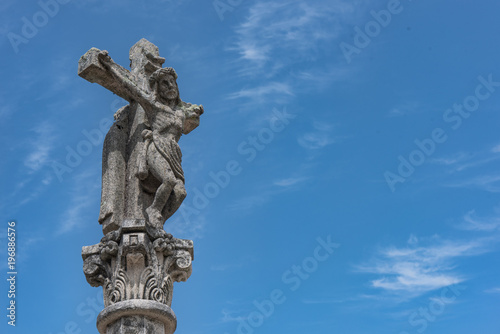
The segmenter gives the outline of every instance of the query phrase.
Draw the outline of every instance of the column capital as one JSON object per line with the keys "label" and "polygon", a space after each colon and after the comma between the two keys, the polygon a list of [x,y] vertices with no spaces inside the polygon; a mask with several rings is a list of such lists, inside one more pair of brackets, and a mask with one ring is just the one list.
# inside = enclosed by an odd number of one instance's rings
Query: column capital
{"label": "column capital", "polygon": [[152,230],[143,219],[126,219],[120,229],[106,234],[97,245],[82,247],[83,269],[89,285],[96,287],[103,286],[104,303],[106,307],[123,301],[136,299],[149,300],[171,306],[173,289],[173,282],[186,281],[192,273],[193,245],[192,240],[177,239],[164,231]]}

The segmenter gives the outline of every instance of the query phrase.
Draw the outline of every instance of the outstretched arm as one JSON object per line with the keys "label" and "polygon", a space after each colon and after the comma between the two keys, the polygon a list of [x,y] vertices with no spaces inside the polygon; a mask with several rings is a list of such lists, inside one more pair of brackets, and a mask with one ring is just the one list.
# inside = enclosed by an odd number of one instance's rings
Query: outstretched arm
{"label": "outstretched arm", "polygon": [[147,112],[151,110],[152,102],[150,95],[145,92],[141,89],[123,73],[123,68],[121,67],[112,60],[108,54],[108,52],[104,50],[98,54],[98,58],[101,65],[112,74],[115,79],[127,90],[132,100],[134,100],[140,104]]}

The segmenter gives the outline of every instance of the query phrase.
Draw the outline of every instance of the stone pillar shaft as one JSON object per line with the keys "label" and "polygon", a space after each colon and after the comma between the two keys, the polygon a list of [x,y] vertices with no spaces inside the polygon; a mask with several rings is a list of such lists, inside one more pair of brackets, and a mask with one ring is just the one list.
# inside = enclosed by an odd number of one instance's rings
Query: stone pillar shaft
{"label": "stone pillar shaft", "polygon": [[190,276],[192,269],[191,264],[193,257],[193,241],[174,238],[165,232],[161,233],[150,229],[144,220],[125,220],[119,230],[111,232],[104,236],[99,244],[83,247],[82,252],[84,263],[84,272],[89,283],[93,286],[103,286],[103,292],[105,309],[98,315],[97,326],[101,334],[135,333],[152,334],[172,334],[176,327],[176,317],[170,307],[172,302],[173,282],[185,281]]}

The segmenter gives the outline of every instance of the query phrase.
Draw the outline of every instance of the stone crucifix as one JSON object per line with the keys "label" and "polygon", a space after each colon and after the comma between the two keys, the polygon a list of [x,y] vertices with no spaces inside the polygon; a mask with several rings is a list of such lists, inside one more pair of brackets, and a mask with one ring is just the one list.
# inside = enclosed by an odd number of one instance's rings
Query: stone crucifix
{"label": "stone crucifix", "polygon": [[124,218],[145,219],[150,226],[156,229],[162,229],[164,223],[178,208],[186,196],[184,185],[184,176],[181,164],[182,155],[178,143],[182,134],[187,134],[199,125],[199,117],[203,112],[203,107],[183,102],[180,98],[176,81],[178,76],[173,68],[160,68],[165,59],[159,56],[157,47],[144,39],[132,47],[130,54],[132,71],[130,72],[112,61],[107,52],[92,48],[79,61],[79,75],[91,82],[96,82],[130,102],[130,105],[118,111],[115,117],[117,122],[110,130],[105,140],[103,152],[103,173],[101,207],[99,219],[105,233],[118,229]]}
{"label": "stone crucifix", "polygon": [[188,134],[199,125],[199,119],[203,111],[203,106],[183,102],[180,98],[177,83],[177,74],[173,68],[161,68],[166,59],[159,56],[158,48],[143,38],[130,49],[131,71],[117,64],[109,57],[108,52],[92,48],[79,60],[78,75],[93,83],[98,83],[130,103],[115,113],[115,121],[104,139],[102,162],[102,187],[99,219],[104,235],[99,244],[82,247],[83,268],[87,280],[93,287],[102,286],[105,308],[97,317],[97,326],[100,334],[137,333],[171,334],[175,331],[177,320],[171,308],[173,283],[187,280],[192,272],[193,244],[191,240],[177,239],[163,230],[164,222],[176,212],[186,196],[183,170],[181,165],[182,155],[178,142],[182,134]]}

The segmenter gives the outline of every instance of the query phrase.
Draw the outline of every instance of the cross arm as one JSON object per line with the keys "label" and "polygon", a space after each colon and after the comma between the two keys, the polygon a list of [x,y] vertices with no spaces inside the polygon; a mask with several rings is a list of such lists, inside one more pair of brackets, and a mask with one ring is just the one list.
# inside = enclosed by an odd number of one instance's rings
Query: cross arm
{"label": "cross arm", "polygon": [[129,71],[109,59],[108,66],[104,66],[100,59],[103,52],[96,48],[92,48],[80,58],[78,65],[78,75],[92,83],[97,83],[119,96],[130,102],[133,100],[138,100],[137,94],[141,94],[140,90],[133,82],[133,77]]}

